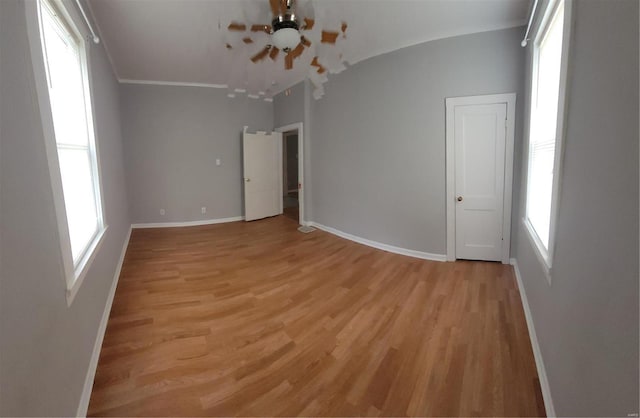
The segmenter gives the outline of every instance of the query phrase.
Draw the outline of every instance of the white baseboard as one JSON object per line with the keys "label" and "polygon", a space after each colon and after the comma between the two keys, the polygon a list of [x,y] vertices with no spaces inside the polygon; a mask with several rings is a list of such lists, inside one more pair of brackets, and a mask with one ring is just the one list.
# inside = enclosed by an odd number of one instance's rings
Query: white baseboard
{"label": "white baseboard", "polygon": [[156,228],[179,227],[197,226],[233,222],[240,221],[244,220],[244,216],[236,216],[238,217],[221,218],[204,220],[181,222],[171,222],[149,223],[142,223],[132,224],[132,229],[145,228]]}
{"label": "white baseboard", "polygon": [[544,402],[547,417],[555,417],[556,415],[545,367],[537,337],[533,320],[518,264],[516,258],[511,258],[511,264],[514,269],[524,311],[537,370]]}
{"label": "white baseboard", "polygon": [[427,260],[438,261],[446,261],[446,255],[429,253],[407,249],[386,244],[359,237],[312,221],[310,222],[304,222],[304,225],[314,227],[330,233],[337,236],[365,245],[378,249],[393,253]]}
{"label": "white baseboard", "polygon": [[130,228],[124,242],[120,257],[117,264],[112,283],[106,302],[105,307],[98,330],[83,389],[79,405],[77,411],[76,416],[81,417],[85,417],[87,413],[93,385],[102,345],[115,293],[119,279],[120,274],[131,235],[131,228]]}

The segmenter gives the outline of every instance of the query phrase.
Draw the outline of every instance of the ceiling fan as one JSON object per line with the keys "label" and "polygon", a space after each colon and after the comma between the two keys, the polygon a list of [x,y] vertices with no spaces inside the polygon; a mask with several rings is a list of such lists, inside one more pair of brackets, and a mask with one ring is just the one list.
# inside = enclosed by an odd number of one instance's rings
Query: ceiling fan
{"label": "ceiling fan", "polygon": [[[287,71],[293,68],[294,60],[303,54],[305,48],[309,48],[313,43],[300,32],[312,30],[315,24],[315,19],[307,16],[302,18],[301,24],[297,14],[295,0],[270,0],[272,19],[271,25],[263,24],[252,24],[249,28],[250,32],[263,32],[269,35],[271,42],[249,59],[254,63],[258,63],[268,57],[275,62],[281,50],[285,53],[284,62],[284,67]],[[332,31],[322,30],[320,43],[335,45],[337,40],[341,33],[346,38],[347,23],[342,22],[340,31]],[[228,25],[228,30],[234,32],[247,32],[247,24],[233,22]],[[322,74],[328,70],[319,63],[316,55],[309,65],[317,68],[318,74]],[[241,39],[245,45],[255,43],[249,35]],[[227,42],[226,47],[232,49],[231,45]]]}

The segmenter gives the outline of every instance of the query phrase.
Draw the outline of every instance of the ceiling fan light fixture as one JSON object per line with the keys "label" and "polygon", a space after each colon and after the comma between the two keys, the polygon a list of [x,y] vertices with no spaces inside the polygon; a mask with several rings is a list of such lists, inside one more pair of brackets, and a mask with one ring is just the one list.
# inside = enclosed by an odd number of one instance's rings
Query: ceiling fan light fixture
{"label": "ceiling fan light fixture", "polygon": [[296,47],[300,42],[301,36],[298,30],[294,28],[285,27],[277,30],[272,34],[272,41],[273,45],[282,50],[288,53]]}

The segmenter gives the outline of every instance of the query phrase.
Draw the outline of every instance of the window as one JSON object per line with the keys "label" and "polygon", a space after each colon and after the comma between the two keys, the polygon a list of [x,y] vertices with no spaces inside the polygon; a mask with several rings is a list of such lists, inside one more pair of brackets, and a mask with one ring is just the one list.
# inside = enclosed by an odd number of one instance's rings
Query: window
{"label": "window", "polygon": [[59,2],[41,0],[39,4],[40,30],[45,71],[58,160],[66,220],[66,225],[60,229],[68,229],[68,241],[62,255],[71,259],[64,262],[73,266],[72,272],[67,272],[67,285],[72,287],[87,265],[104,231],[98,172],[96,149],[95,145],[84,41]]}
{"label": "window", "polygon": [[550,1],[533,46],[533,60],[528,165],[528,176],[525,223],[537,250],[548,272],[551,267],[551,258],[553,247],[553,233],[555,225],[555,211],[558,182],[564,108],[564,97],[566,74],[566,46],[568,41],[565,37],[565,0]]}

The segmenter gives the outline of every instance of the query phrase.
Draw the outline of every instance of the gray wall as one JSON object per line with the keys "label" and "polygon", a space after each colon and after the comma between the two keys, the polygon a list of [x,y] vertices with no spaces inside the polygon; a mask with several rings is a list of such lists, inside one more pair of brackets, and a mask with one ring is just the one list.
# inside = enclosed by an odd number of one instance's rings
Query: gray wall
{"label": "gray wall", "polygon": [[[638,2],[633,0],[592,0],[574,2],[573,60],[569,78],[569,108],[566,129],[564,164],[562,173],[556,245],[551,286],[547,281],[522,224],[517,225],[516,254],[545,364],[556,414],[566,416],[623,416],[638,412],[639,397],[638,294],[639,173],[638,168],[638,47]],[[522,191],[526,188],[525,165],[522,169]],[[521,211],[516,217],[519,221],[525,214]],[[520,207],[524,208],[524,196]]]}
{"label": "gray wall", "polygon": [[305,82],[301,82],[290,88],[290,95],[288,96],[283,92],[282,92],[274,97],[274,128],[282,127],[287,125],[304,121],[304,106]]}
{"label": "gray wall", "polygon": [[524,29],[516,28],[433,41],[396,51],[364,61],[335,76],[325,85],[326,96],[311,104],[313,118],[311,147],[313,204],[313,221],[365,238],[400,247],[437,254],[446,254],[445,184],[445,98],[450,97],[514,92],[518,94],[516,130],[516,153],[521,147],[521,100],[523,92],[524,52],[519,44]]}
{"label": "gray wall", "polygon": [[1,0],[0,5],[0,223],[1,227],[0,250],[0,416],[34,415],[47,416],[70,416],[76,413],[99,325],[116,267],[130,223],[126,201],[118,105],[118,87],[101,46],[91,46],[90,61],[95,102],[94,109],[100,158],[106,222],[109,226],[106,237],[71,307],[67,308],[65,284],[42,126],[37,100],[27,35],[24,2],[17,0]]}
{"label": "gray wall", "polygon": [[[261,130],[271,131],[273,124],[273,104],[267,102],[244,97],[228,98],[226,90],[197,87],[183,87],[122,84],[120,92],[121,113],[125,146],[126,168],[131,215],[133,223],[162,222],[178,222],[243,216],[242,147],[242,127],[248,125],[250,131]],[[214,165],[217,157],[222,161],[220,166]],[[207,214],[201,214],[202,206],[207,207]],[[162,207],[166,212],[164,216],[159,215]]]}

